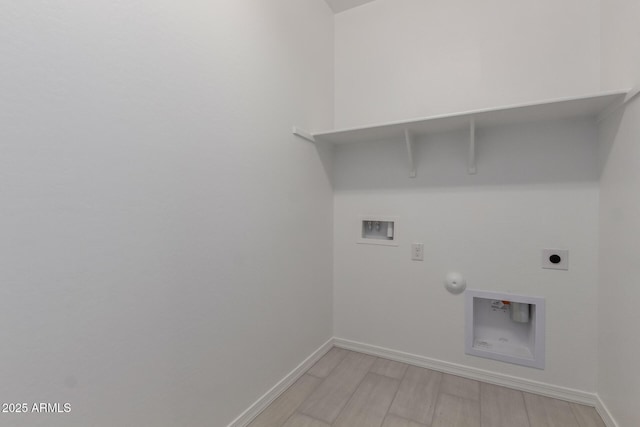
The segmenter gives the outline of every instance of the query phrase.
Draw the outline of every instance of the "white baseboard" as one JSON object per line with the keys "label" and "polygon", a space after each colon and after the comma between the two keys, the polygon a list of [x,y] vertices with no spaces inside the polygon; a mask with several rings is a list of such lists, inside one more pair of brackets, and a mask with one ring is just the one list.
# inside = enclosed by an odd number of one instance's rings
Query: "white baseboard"
{"label": "white baseboard", "polygon": [[[606,412],[603,406],[596,394],[512,376],[434,359],[362,343],[334,337],[335,346],[346,349],[405,363],[467,378],[537,394],[590,406],[598,408],[598,402]],[[607,427],[618,427],[614,424],[607,424]],[[606,417],[601,413],[602,419]]]}
{"label": "white baseboard", "polygon": [[595,408],[607,427],[619,427],[615,420],[604,403],[598,395],[596,403]]}
{"label": "white baseboard", "polygon": [[333,337],[326,342],[233,421],[226,427],[245,427],[269,405],[298,379],[334,346],[349,350],[367,354],[463,377],[519,390],[586,405],[594,407],[603,420],[607,427],[619,427],[604,403],[597,394],[507,375],[403,352],[349,340]]}
{"label": "white baseboard", "polygon": [[279,396],[285,391],[309,369],[334,346],[334,339],[331,338],[315,351],[260,398],[226,427],[245,427]]}

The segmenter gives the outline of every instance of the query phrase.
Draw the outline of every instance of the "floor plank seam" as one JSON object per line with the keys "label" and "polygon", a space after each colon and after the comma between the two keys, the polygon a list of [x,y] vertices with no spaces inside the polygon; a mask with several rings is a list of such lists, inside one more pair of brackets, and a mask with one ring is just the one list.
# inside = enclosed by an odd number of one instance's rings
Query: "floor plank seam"
{"label": "floor plank seam", "polygon": [[340,416],[349,403],[360,386],[363,382],[366,377],[366,375],[370,373],[371,366],[366,372],[362,379],[358,382],[358,384],[350,395],[348,399],[346,399],[346,402],[342,407],[333,421],[329,423],[332,427],[334,425],[336,421],[340,418]]}
{"label": "floor plank seam", "polygon": [[582,427],[582,424],[581,424],[575,411],[574,406],[570,404],[570,409],[573,414],[575,419],[576,419],[577,424]]}
{"label": "floor plank seam", "polygon": [[[329,424],[330,423],[326,423],[326,421],[324,421],[315,417],[311,415],[301,413],[296,410],[297,411],[293,413],[299,413],[297,414],[303,415],[310,418],[314,420],[325,424]],[[329,425],[333,425],[333,423],[332,423]]]}
{"label": "floor plank seam", "polygon": [[524,392],[518,390],[518,392],[521,396],[527,417],[527,422],[529,425],[529,427],[531,427],[532,423],[530,413],[524,394]]}
{"label": "floor plank seam", "polygon": [[306,374],[305,372],[305,374],[321,380],[324,380],[324,378],[317,375],[312,374],[307,372]]}
{"label": "floor plank seam", "polygon": [[[444,373],[440,373],[440,377],[436,390],[436,400],[434,404],[431,418],[430,422],[427,426],[432,426],[434,423],[438,402],[442,393],[442,384],[444,376]],[[438,372],[433,370],[432,370],[432,372]]]}
{"label": "floor plank seam", "polygon": [[403,381],[407,374],[408,369],[405,369],[403,376],[399,379],[398,386],[390,403],[386,410],[385,415],[382,422],[382,425],[384,425],[386,420],[389,415],[389,411],[398,394],[401,385]]}
{"label": "floor plank seam", "polygon": [[297,408],[296,406],[296,410],[291,413],[291,416],[290,414],[281,426],[278,427],[284,427],[289,421],[293,416],[297,414],[297,409],[300,405],[299,404]]}

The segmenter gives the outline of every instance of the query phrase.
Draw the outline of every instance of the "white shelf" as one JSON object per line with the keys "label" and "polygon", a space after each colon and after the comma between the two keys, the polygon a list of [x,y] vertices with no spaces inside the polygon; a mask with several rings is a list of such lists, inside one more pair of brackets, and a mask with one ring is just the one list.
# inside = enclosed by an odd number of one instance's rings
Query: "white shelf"
{"label": "white shelf", "polygon": [[441,115],[405,121],[328,131],[315,132],[311,134],[316,141],[323,141],[339,144],[402,138],[406,129],[415,137],[422,135],[468,128],[472,119],[475,119],[476,128],[517,123],[571,118],[576,117],[596,117],[611,105],[617,102],[622,103],[628,91],[620,91],[606,92],[594,95],[550,100],[539,102]]}
{"label": "white shelf", "polygon": [[469,129],[469,151],[468,170],[471,174],[475,173],[475,129],[510,124],[584,117],[597,117],[629,100],[635,94],[626,90],[619,90],[584,96],[549,100],[532,103],[507,106],[440,115],[410,120],[320,132],[309,132],[293,127],[293,133],[307,140],[341,144],[387,140],[391,141],[406,140],[409,157],[410,176],[414,177],[416,173],[412,150],[414,138],[430,134],[465,129]]}

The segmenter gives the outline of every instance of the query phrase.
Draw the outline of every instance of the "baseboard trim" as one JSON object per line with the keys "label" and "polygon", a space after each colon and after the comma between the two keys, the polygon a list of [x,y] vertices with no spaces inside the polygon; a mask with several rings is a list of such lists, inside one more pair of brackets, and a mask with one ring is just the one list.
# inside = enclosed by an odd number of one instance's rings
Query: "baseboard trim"
{"label": "baseboard trim", "polygon": [[334,339],[331,338],[316,350],[301,363],[261,397],[239,416],[226,427],[245,427],[279,396],[285,391],[309,369],[334,346]]}
{"label": "baseboard trim", "polygon": [[[596,394],[512,376],[439,360],[380,347],[340,338],[334,338],[334,346],[413,365],[484,382],[559,399],[591,406],[597,408],[599,403],[606,412],[606,409]],[[614,424],[607,424],[607,427],[618,427]]]}
{"label": "baseboard trim", "polygon": [[350,340],[335,337],[328,340],[254,403],[226,427],[245,427],[279,396],[286,390],[334,346],[345,349],[388,359],[463,377],[519,390],[586,405],[594,407],[605,423],[606,427],[619,427],[615,420],[602,400],[597,394],[558,386],[457,364]]}
{"label": "baseboard trim", "polygon": [[606,427],[619,427],[617,423],[608,409],[600,397],[601,396],[597,396],[597,399],[595,407],[596,410],[605,423]]}

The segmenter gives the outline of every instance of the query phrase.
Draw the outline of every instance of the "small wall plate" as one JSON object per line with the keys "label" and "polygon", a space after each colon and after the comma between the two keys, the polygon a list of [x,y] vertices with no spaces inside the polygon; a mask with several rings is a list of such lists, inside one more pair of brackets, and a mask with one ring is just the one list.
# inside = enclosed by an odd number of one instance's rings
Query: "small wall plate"
{"label": "small wall plate", "polygon": [[542,256],[541,265],[543,269],[568,270],[569,264],[569,251],[560,249],[542,249]]}

